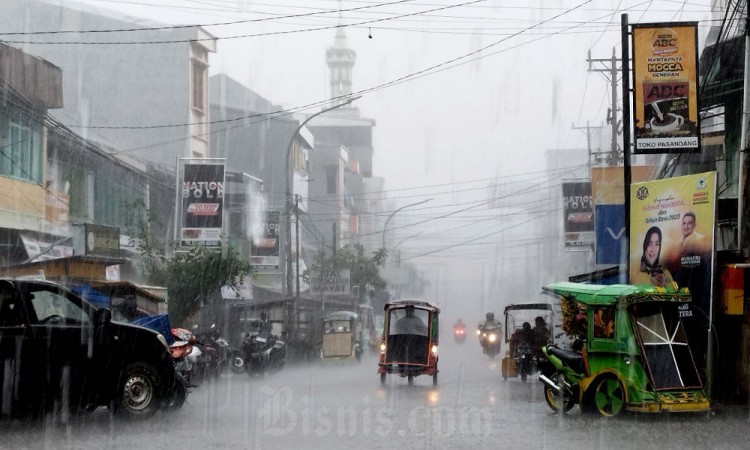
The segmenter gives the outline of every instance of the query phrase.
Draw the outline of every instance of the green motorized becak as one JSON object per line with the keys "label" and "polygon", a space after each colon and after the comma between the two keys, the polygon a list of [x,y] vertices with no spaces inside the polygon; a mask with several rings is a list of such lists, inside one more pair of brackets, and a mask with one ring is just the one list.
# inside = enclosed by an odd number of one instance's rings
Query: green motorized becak
{"label": "green motorized becak", "polygon": [[545,398],[551,409],[568,411],[577,403],[585,410],[592,409],[605,416],[614,416],[626,410],[641,412],[697,412],[710,410],[709,400],[695,365],[685,329],[680,319],[678,307],[691,299],[688,290],[675,290],[643,285],[596,285],[562,282],[544,286],[543,290],[559,298],[563,315],[563,330],[576,337],[577,343],[571,351],[551,345],[544,348],[543,352],[548,361],[540,362],[540,380],[545,386]]}

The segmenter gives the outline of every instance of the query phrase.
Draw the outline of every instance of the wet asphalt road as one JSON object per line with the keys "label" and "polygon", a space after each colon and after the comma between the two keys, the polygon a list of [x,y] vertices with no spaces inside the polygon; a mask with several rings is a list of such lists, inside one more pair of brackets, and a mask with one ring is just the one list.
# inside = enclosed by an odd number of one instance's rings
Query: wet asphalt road
{"label": "wet asphalt road", "polygon": [[10,423],[0,424],[0,448],[138,449],[143,448],[285,449],[304,448],[473,448],[532,449],[659,449],[750,448],[749,418],[746,410],[725,408],[709,419],[706,415],[632,415],[611,419],[581,414],[577,408],[564,417],[553,414],[544,401],[542,385],[534,378],[523,384],[518,378],[504,381],[500,375],[499,358],[493,361],[483,355],[476,340],[470,338],[461,346],[445,339],[441,345],[439,385],[433,388],[431,377],[417,377],[411,387],[404,378],[389,376],[385,386],[380,385],[374,356],[365,356],[360,364],[328,366],[310,365],[290,366],[274,376],[251,378],[246,375],[225,374],[218,380],[193,389],[185,407],[173,413],[159,413],[147,422],[133,423],[113,419],[103,407],[70,425]]}

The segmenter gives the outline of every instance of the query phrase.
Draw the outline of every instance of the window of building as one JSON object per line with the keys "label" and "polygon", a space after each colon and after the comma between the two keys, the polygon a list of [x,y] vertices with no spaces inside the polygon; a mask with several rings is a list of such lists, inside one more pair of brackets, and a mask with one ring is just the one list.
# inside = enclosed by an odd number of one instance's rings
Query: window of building
{"label": "window of building", "polygon": [[205,111],[206,83],[206,77],[207,65],[203,62],[194,58],[192,61],[192,72],[191,76],[192,80],[192,107],[201,111]]}
{"label": "window of building", "polygon": [[21,121],[9,120],[6,127],[4,144],[0,162],[0,175],[8,176],[36,183],[41,183],[42,177],[42,157],[41,134],[41,126]]}

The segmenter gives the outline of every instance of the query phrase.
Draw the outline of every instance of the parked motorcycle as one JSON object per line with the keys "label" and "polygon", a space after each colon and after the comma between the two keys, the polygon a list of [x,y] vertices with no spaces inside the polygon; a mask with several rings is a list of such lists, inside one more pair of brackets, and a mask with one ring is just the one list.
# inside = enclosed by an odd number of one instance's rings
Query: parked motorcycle
{"label": "parked motorcycle", "polygon": [[201,352],[194,347],[196,339],[194,335],[188,330],[180,328],[172,328],[171,333],[174,338],[174,342],[169,346],[169,350],[175,365],[176,371],[180,373],[185,380],[190,384],[191,373],[198,355],[196,354]]}
{"label": "parked motorcycle", "polygon": [[207,345],[216,350],[216,359],[217,357],[215,372],[219,375],[227,366],[233,373],[241,373],[245,371],[244,362],[244,355],[241,351],[230,346],[228,342],[221,336],[215,324],[212,324],[207,332],[197,333],[199,341]]}
{"label": "parked motorcycle", "polygon": [[284,367],[286,359],[286,346],[285,342],[278,340],[275,336],[261,337],[257,335],[250,335],[243,341],[243,349],[245,357],[244,362],[244,366],[247,373],[251,376],[264,376],[266,371],[275,372],[280,370]]}

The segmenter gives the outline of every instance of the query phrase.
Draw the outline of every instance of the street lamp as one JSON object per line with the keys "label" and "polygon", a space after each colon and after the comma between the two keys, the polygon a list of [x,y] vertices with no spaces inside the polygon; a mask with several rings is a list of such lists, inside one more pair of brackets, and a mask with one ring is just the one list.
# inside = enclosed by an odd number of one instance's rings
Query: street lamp
{"label": "street lamp", "polygon": [[397,209],[392,213],[390,214],[385,223],[382,235],[382,248],[384,252],[386,247],[385,244],[385,240],[387,228],[389,222],[394,215],[402,210],[410,207],[415,206],[428,202],[432,200],[432,198],[404,206]]}
{"label": "street lamp", "polygon": [[[303,121],[299,125],[292,134],[286,150],[286,194],[285,198],[286,202],[286,272],[286,294],[288,297],[292,295],[292,279],[291,275],[292,271],[291,250],[291,220],[292,204],[293,200],[292,195],[292,180],[291,176],[293,169],[291,166],[291,153],[295,139],[300,131],[309,121],[318,116],[325,113],[343,107],[362,97],[360,96],[348,97],[344,102],[321,110],[309,116]],[[288,320],[290,327],[292,322],[292,309],[290,306]],[[295,300],[299,295],[299,289],[296,293]],[[298,253],[297,258],[300,258]]]}

